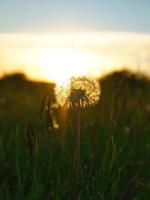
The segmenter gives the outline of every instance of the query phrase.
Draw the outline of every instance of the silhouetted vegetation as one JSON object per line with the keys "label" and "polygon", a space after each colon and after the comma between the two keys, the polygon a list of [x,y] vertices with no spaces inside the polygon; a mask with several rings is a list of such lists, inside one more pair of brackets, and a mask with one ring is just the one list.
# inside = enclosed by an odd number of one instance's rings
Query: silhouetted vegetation
{"label": "silhouetted vegetation", "polygon": [[[61,108],[55,104],[54,89],[54,84],[30,81],[22,74],[15,74],[4,77],[0,81],[0,199],[5,200],[68,200],[72,199],[72,195],[74,172],[74,142],[75,130],[74,121],[75,117],[72,111],[67,112],[64,120],[64,114]],[[80,173],[78,187],[78,199],[84,200],[148,200],[150,195],[150,172],[149,168],[150,164],[150,122],[150,80],[145,77],[136,75],[129,72],[124,71],[122,72],[116,72],[100,79],[101,89],[101,98],[99,102],[96,106],[82,110],[81,145],[81,155]]]}

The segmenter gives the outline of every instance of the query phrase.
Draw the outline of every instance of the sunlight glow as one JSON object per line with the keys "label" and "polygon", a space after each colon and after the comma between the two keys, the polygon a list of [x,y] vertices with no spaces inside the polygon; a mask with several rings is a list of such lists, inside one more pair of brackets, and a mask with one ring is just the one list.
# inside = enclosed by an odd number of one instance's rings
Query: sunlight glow
{"label": "sunlight glow", "polygon": [[16,33],[5,34],[0,33],[0,77],[6,74],[18,72],[25,73],[29,79],[52,82],[51,81],[59,83],[60,84],[72,76],[79,76],[84,75],[98,77],[105,75],[115,70],[128,69],[134,72],[139,72],[144,73],[148,76],[150,76],[150,70],[149,66],[150,60],[150,34],[131,33],[123,32],[74,32],[72,33],[50,33],[52,34]]}
{"label": "sunlight glow", "polygon": [[[33,57],[32,58],[31,62],[33,66],[38,66],[39,76],[40,79],[41,74],[43,78],[48,81],[53,81],[57,83],[58,84],[60,84],[68,79],[73,76],[89,75],[98,76],[100,75],[99,65],[100,67],[100,59],[96,54],[89,52],[78,50],[73,49],[69,49],[65,48],[67,49],[51,49],[53,50],[47,49],[41,49],[35,52]],[[33,69],[35,68],[31,68],[31,70]],[[37,73],[37,77],[38,79],[38,75]]]}

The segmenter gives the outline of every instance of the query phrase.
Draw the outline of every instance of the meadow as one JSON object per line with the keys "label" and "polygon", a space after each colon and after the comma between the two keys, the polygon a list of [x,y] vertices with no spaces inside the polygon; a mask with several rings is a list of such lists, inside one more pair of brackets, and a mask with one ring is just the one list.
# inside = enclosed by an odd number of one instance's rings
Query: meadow
{"label": "meadow", "polygon": [[[0,83],[0,200],[69,200],[73,199],[74,167],[75,125],[75,112],[71,109],[65,113],[63,109],[58,106],[54,95],[54,84],[29,81],[23,74],[15,74],[1,78]],[[91,108],[82,109],[81,114],[81,136],[80,171],[77,192],[77,200],[148,200],[150,197],[150,101],[150,80],[142,75],[137,75],[125,71],[121,72],[116,72],[100,79],[101,88],[101,95],[99,103]]]}

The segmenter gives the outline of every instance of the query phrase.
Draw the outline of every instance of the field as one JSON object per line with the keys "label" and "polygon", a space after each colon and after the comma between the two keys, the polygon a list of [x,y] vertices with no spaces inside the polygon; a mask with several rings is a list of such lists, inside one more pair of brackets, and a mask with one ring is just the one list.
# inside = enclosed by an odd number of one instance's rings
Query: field
{"label": "field", "polygon": [[[74,177],[75,172],[74,159],[75,136],[76,126],[76,113],[71,109],[65,113],[64,110],[56,105],[53,89],[55,85],[51,84],[30,81],[20,74],[16,74],[5,77],[0,80],[0,200],[69,200],[73,199]],[[150,101],[150,81],[145,77],[127,72],[116,72],[100,80],[101,88],[101,97],[99,103],[95,106],[81,110],[81,134],[80,171],[77,190],[77,200],[149,200],[150,196]]]}

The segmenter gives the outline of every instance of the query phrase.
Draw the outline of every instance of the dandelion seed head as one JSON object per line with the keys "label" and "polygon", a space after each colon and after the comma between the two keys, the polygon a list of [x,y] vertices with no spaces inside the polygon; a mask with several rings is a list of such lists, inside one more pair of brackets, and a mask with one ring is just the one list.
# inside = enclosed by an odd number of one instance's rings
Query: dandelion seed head
{"label": "dandelion seed head", "polygon": [[62,106],[71,107],[75,107],[78,105],[80,105],[82,107],[90,106],[95,104],[99,101],[100,95],[100,86],[98,81],[90,77],[82,76],[80,77],[72,77],[68,82],[63,84],[59,86],[56,86],[55,91],[56,99],[59,105]]}

